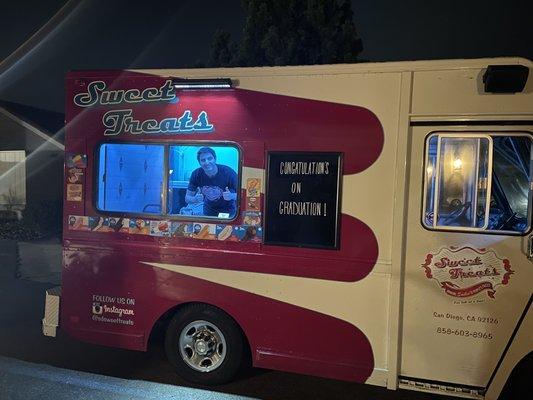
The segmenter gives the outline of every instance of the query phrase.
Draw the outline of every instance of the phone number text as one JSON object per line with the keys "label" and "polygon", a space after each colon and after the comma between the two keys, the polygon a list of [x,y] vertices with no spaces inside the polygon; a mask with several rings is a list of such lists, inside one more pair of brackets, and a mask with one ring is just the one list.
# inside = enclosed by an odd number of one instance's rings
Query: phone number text
{"label": "phone number text", "polygon": [[488,339],[486,340],[494,339],[492,333],[485,332],[475,331],[460,329],[455,329],[439,327],[435,330],[439,334],[452,335],[466,337],[470,337],[480,339]]}

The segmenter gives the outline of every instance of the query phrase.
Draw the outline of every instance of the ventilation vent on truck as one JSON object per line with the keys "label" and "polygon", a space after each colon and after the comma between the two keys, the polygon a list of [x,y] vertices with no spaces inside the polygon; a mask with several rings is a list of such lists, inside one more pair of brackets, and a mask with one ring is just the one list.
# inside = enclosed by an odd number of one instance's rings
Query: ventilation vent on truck
{"label": "ventilation vent on truck", "polygon": [[528,67],[520,65],[489,65],[483,76],[484,90],[488,93],[517,93],[522,92],[528,79],[529,69]]}
{"label": "ventilation vent on truck", "polygon": [[399,388],[418,391],[434,393],[451,395],[459,397],[475,399],[483,399],[483,388],[464,386],[443,382],[421,380],[404,377],[400,377],[399,382]]}

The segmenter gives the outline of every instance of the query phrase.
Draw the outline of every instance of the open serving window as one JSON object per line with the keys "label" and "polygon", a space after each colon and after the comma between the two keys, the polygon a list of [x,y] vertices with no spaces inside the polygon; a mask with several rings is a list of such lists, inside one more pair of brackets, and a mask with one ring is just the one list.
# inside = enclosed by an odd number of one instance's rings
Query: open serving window
{"label": "open serving window", "polygon": [[229,221],[235,219],[238,215],[240,191],[240,151],[236,145],[224,143],[139,144],[125,143],[102,143],[97,152],[97,164],[96,206],[99,211],[125,214],[167,216],[178,219],[207,219]]}

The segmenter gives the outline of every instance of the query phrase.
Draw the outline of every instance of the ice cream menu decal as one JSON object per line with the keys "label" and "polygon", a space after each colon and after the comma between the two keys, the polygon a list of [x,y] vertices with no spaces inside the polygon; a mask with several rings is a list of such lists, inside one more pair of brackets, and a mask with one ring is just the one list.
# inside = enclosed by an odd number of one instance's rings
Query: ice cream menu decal
{"label": "ice cream menu decal", "polygon": [[338,232],[338,222],[340,205],[341,157],[341,153],[307,152],[271,152],[268,156],[268,174],[264,239],[264,244],[287,245],[301,247],[329,248],[334,249],[339,247]]}

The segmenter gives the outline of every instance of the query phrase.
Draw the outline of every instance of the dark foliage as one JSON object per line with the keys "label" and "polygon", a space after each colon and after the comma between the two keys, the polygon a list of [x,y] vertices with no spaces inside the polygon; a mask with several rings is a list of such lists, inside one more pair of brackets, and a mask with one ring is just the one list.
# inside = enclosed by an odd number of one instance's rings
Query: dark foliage
{"label": "dark foliage", "polygon": [[19,220],[11,218],[12,217],[0,219],[0,239],[7,239],[25,241],[57,236],[61,235],[62,217],[62,210],[60,202],[44,202],[34,205],[30,205],[24,210],[22,219]]}
{"label": "dark foliage", "polygon": [[362,43],[356,32],[350,0],[242,0],[247,15],[241,42],[237,44],[232,41],[229,33],[220,30],[215,33],[212,44],[209,67],[240,66],[304,65],[355,62],[362,49]]}

